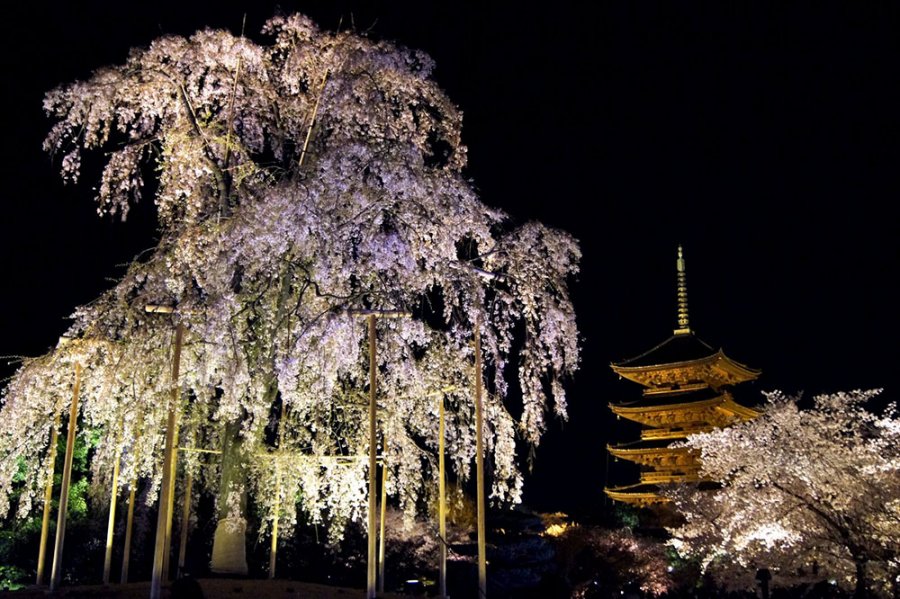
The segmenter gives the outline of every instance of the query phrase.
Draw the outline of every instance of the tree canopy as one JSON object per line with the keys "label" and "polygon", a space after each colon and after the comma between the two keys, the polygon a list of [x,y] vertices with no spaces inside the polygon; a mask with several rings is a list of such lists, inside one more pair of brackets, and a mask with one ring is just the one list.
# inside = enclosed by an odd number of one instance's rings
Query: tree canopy
{"label": "tree canopy", "polygon": [[701,476],[721,484],[715,491],[682,486],[667,492],[687,521],[673,531],[673,543],[683,554],[695,556],[723,582],[733,587],[753,586],[756,568],[770,568],[775,574],[773,583],[785,585],[826,578],[865,594],[867,587],[885,596],[900,589],[900,422],[895,404],[889,404],[882,414],[867,410],[866,404],[877,392],[855,392],[816,396],[812,409],[798,408],[798,398],[771,393],[764,414],[757,419],[727,428],[689,437],[684,445],[699,452],[702,460]]}
{"label": "tree canopy", "polygon": [[[519,502],[523,483],[516,446],[538,446],[549,410],[565,418],[566,402],[562,381],[579,366],[579,341],[568,285],[578,269],[579,247],[571,235],[531,222],[516,226],[508,215],[483,203],[464,173],[466,149],[461,140],[461,113],[431,78],[433,63],[426,54],[346,31],[323,32],[302,15],[273,17],[263,28],[266,44],[219,30],[202,30],[189,37],[165,36],[131,52],[124,64],[99,69],[85,80],[64,85],[46,94],[44,108],[54,122],[44,149],[58,157],[63,178],[74,183],[81,179],[83,152],[102,152],[103,167],[96,193],[98,212],[126,217],[130,206],[149,190],[158,214],[159,245],[129,265],[122,279],[94,301],[76,309],[65,342],[44,356],[25,361],[4,390],[0,434],[0,512],[5,513],[13,477],[23,461],[29,466],[17,510],[27,514],[46,479],[49,431],[71,400],[73,363],[83,365],[80,415],[86,425],[105,432],[93,460],[97,482],[121,453],[123,485],[136,478],[160,482],[174,322],[186,327],[181,372],[180,445],[220,450],[234,431],[248,473],[245,488],[220,488],[218,465],[199,468],[201,453],[185,452],[180,459],[219,499],[251,492],[268,521],[278,516],[287,527],[297,522],[296,503],[313,521],[331,523],[335,535],[365,511],[367,463],[356,459],[367,450],[365,395],[368,384],[365,327],[354,310],[398,310],[410,317],[379,320],[377,330],[380,451],[390,472],[388,491],[409,512],[435,487],[438,396],[448,407],[447,444],[454,472],[465,480],[474,454],[473,337],[478,322],[486,359],[486,427],[494,501]],[[273,476],[277,436],[284,438],[278,451],[291,453]],[[149,304],[173,307],[172,316],[146,313]]]}

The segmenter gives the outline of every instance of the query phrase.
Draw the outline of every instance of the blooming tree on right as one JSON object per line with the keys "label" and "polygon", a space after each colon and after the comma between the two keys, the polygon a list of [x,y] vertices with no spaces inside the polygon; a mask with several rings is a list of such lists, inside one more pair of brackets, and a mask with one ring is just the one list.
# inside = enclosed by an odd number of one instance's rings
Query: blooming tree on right
{"label": "blooming tree on right", "polygon": [[757,569],[768,568],[774,573],[774,585],[825,579],[854,590],[856,597],[897,595],[900,590],[900,418],[894,402],[878,413],[865,406],[879,391],[856,391],[816,396],[812,409],[800,409],[798,399],[778,392],[767,394],[768,404],[762,417],[736,426],[689,437],[685,444],[701,454],[703,478],[720,483],[712,491],[693,487],[672,488],[666,492],[686,521],[672,530],[672,543],[683,555],[697,557],[704,568],[729,588],[753,586]]}

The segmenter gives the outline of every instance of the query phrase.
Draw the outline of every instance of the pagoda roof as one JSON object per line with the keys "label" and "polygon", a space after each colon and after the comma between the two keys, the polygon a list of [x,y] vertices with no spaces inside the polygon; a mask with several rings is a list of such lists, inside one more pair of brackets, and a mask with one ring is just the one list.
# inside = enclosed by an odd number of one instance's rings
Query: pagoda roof
{"label": "pagoda roof", "polygon": [[[614,487],[606,487],[604,491],[612,500],[644,506],[661,503],[668,503],[670,500],[660,495],[660,486],[653,483],[640,482],[629,485]],[[706,490],[715,488],[719,485],[713,481],[701,480],[694,482],[700,490]]]}
{"label": "pagoda roof", "polygon": [[710,426],[724,426],[731,423],[749,420],[758,416],[758,411],[735,402],[729,392],[716,392],[709,389],[699,393],[666,395],[662,396],[644,396],[639,400],[625,404],[610,405],[610,409],[617,415],[652,427],[683,426],[687,423],[706,423]]}
{"label": "pagoda roof", "polygon": [[696,468],[700,465],[696,458],[697,452],[689,448],[648,447],[622,448],[607,446],[609,453],[617,458],[622,459],[661,470],[666,470],[688,468]]}
{"label": "pagoda roof", "polygon": [[616,363],[611,363],[611,368],[619,375],[647,387],[664,388],[705,383],[714,389],[756,379],[761,371],[750,368],[727,357],[721,349],[716,350],[696,336],[692,330],[677,332],[663,342],[641,355]]}
{"label": "pagoda roof", "polygon": [[643,506],[659,503],[668,503],[670,500],[659,495],[659,488],[656,484],[635,483],[637,484],[615,487],[608,487],[603,490],[612,500]]}
{"label": "pagoda roof", "polygon": [[655,408],[664,409],[670,409],[676,406],[689,405],[718,400],[723,396],[723,392],[711,388],[705,384],[700,385],[688,385],[681,388],[671,389],[645,389],[644,394],[632,400],[619,402],[615,404],[611,403],[610,408],[616,413],[623,411],[644,411]]}
{"label": "pagoda roof", "polygon": [[661,443],[654,441],[647,441],[633,444],[607,445],[607,450],[614,456],[625,459],[629,459],[636,456],[654,456],[663,455],[686,454],[693,452],[692,448],[686,447],[670,447],[671,442],[665,443]]}
{"label": "pagoda roof", "polygon": [[672,440],[658,439],[652,439],[648,440],[644,439],[638,439],[626,442],[618,443],[614,445],[608,444],[607,446],[609,450],[635,450],[639,451],[648,450],[662,450],[668,448],[673,442]]}
{"label": "pagoda roof", "polygon": [[618,367],[632,368],[637,367],[656,366],[698,360],[710,357],[717,353],[717,350],[698,337],[694,332],[690,331],[686,333],[676,333],[649,350],[637,356],[613,364],[614,369]]}

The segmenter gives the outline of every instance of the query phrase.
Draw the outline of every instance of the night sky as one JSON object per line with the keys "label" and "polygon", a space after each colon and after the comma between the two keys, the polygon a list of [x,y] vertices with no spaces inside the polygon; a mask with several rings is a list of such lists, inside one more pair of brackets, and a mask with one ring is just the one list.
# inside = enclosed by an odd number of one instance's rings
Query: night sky
{"label": "night sky", "polygon": [[[707,342],[764,374],[737,395],[746,403],[758,402],[764,390],[813,393],[879,387],[896,400],[898,321],[898,222],[893,205],[900,196],[900,16],[896,5],[807,3],[775,10],[728,3],[603,2],[589,8],[562,0],[541,12],[512,3],[469,9],[456,2],[280,2],[282,12],[302,11],[326,29],[351,26],[428,52],[437,61],[435,80],[464,111],[464,140],[470,152],[468,172],[486,203],[505,208],[519,222],[535,219],[570,232],[582,242],[582,271],[573,288],[584,348],[582,369],[570,383],[571,422],[552,424],[526,483],[526,502],[535,508],[583,511],[602,504],[607,440],[623,438],[606,404],[638,396],[638,387],[615,377],[608,364],[640,353],[666,338],[675,326],[675,261],[677,244],[683,244],[687,263],[692,328]],[[43,94],[59,84],[87,77],[94,68],[123,62],[131,46],[143,46],[162,33],[187,35],[207,25],[239,33],[245,12],[247,34],[258,41],[261,24],[277,10],[275,2],[184,2],[39,3],[5,10],[3,48],[2,170],[0,355],[39,355],[55,344],[74,308],[96,297],[137,253],[154,245],[154,213],[149,197],[122,222],[97,217],[91,193],[100,171],[86,172],[77,186],[64,186],[40,143],[51,125],[40,107]]]}

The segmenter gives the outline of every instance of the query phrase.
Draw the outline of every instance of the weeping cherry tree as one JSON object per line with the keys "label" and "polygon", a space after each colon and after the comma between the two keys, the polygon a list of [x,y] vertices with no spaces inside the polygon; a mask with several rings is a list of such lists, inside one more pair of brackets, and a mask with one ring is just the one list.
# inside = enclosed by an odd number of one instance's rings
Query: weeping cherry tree
{"label": "weeping cherry tree", "polygon": [[[346,31],[325,33],[301,14],[270,19],[263,29],[266,45],[219,30],[202,30],[189,37],[165,36],[131,52],[124,64],[97,70],[88,78],[48,92],[43,107],[54,122],[44,147],[58,159],[65,181],[78,182],[84,151],[102,152],[104,162],[96,195],[98,213],[123,218],[148,188],[158,215],[158,245],[95,301],[76,309],[65,342],[44,356],[24,362],[5,389],[0,424],[0,512],[8,512],[12,479],[27,464],[17,513],[28,514],[39,501],[48,476],[50,431],[71,402],[73,364],[81,364],[80,419],[103,435],[92,462],[96,484],[120,460],[122,486],[144,479],[156,495],[160,484],[175,325],[184,327],[179,386],[178,445],[222,451],[209,465],[199,452],[183,452],[178,461],[217,501],[218,528],[213,569],[241,572],[249,497],[262,512],[264,526],[294,527],[300,514],[328,526],[333,540],[340,539],[348,523],[364,521],[368,463],[360,458],[368,449],[366,400],[369,372],[365,321],[353,315],[361,311],[400,311],[408,317],[377,320],[378,424],[381,454],[389,471],[388,494],[410,514],[436,489],[438,432],[436,391],[445,390],[447,448],[453,473],[465,481],[475,454],[473,339],[479,329],[485,357],[485,422],[492,500],[503,505],[521,500],[522,478],[517,453],[538,445],[550,413],[566,418],[563,382],[578,366],[578,334],[568,288],[581,256],[575,239],[535,222],[515,226],[504,212],[481,203],[465,173],[466,149],[461,142],[461,113],[429,76],[434,65],[428,55]],[[151,305],[171,306],[172,314],[148,314]]]}

